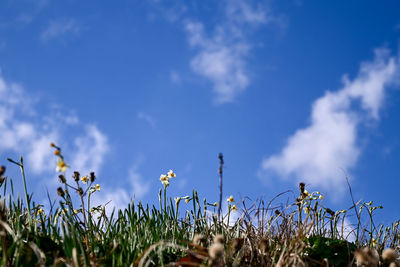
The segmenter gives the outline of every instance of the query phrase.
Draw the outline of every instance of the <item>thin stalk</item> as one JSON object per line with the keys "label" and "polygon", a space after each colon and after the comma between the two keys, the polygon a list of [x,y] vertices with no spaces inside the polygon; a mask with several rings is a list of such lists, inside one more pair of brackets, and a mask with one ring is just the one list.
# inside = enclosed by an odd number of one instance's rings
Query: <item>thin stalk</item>
{"label": "thin stalk", "polygon": [[20,162],[17,162],[9,158],[7,159],[11,162],[19,166],[20,168],[23,180],[25,195],[26,202],[28,211],[28,217],[30,225],[32,225],[31,210],[30,206],[30,202],[28,193],[27,189],[26,180],[23,163],[23,158],[21,155],[20,160]]}
{"label": "thin stalk", "polygon": [[223,163],[224,165],[223,155],[221,152],[218,157],[220,161],[219,170],[218,168],[219,178],[219,199],[218,214],[218,218],[220,221],[220,217],[222,209],[222,202],[223,178]]}

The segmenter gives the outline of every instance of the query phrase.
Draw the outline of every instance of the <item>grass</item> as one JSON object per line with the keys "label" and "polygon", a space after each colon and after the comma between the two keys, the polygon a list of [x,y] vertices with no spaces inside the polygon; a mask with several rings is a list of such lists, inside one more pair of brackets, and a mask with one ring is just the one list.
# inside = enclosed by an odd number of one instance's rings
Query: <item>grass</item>
{"label": "grass", "polygon": [[[60,172],[60,186],[54,194],[48,193],[50,208],[45,211],[43,205],[36,203],[27,189],[23,160],[8,160],[20,168],[24,187],[23,197],[15,195],[12,179],[5,175],[5,167],[0,168],[0,262],[2,266],[158,266],[162,265],[177,266],[387,266],[398,257],[400,233],[400,220],[388,226],[378,225],[374,222],[374,213],[383,207],[371,203],[355,202],[347,209],[334,211],[324,206],[323,196],[318,192],[307,192],[305,184],[300,182],[297,197],[283,205],[275,203],[282,198],[290,199],[290,190],[280,194],[267,203],[263,200],[251,201],[247,199],[236,202],[230,197],[226,214],[216,213],[217,203],[210,203],[200,199],[196,190],[189,196],[172,198],[168,194],[168,188],[175,175],[172,171],[160,177],[162,184],[158,197],[160,204],[151,206],[132,201],[125,210],[115,210],[108,216],[106,212],[106,204],[92,207],[91,200],[94,194],[101,194],[100,186],[96,184],[95,173],[83,177],[75,171],[71,181],[64,176],[68,166],[65,162],[60,148],[52,144],[58,159],[57,167]],[[189,204],[190,209],[182,210],[182,202]],[[347,218],[357,222],[353,225],[348,225]]]}

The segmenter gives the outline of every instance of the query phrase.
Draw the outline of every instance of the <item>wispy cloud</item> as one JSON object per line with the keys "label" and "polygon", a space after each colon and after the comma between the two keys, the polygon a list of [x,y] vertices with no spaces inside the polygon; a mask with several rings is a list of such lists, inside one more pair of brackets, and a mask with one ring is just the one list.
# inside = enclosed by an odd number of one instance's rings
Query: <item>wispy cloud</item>
{"label": "wispy cloud", "polygon": [[71,18],[61,18],[59,19],[50,21],[46,28],[42,31],[41,35],[41,39],[42,41],[46,41],[66,35],[71,35],[75,36],[79,34],[81,30],[81,26],[79,24],[75,19]]}
{"label": "wispy cloud", "polygon": [[375,53],[375,59],[371,62],[362,63],[358,74],[352,81],[345,75],[343,79],[344,86],[336,92],[329,91],[315,101],[312,106],[311,119],[311,124],[305,128],[297,130],[293,135],[289,137],[285,146],[280,153],[271,156],[263,160],[259,173],[261,179],[268,179],[274,172],[284,179],[294,177],[297,182],[301,180],[316,186],[320,186],[327,190],[331,188],[338,190],[343,189],[345,184],[343,170],[348,171],[354,167],[361,152],[358,140],[358,131],[360,126],[370,120],[379,120],[379,111],[384,101],[386,89],[397,81],[400,70],[399,65],[399,58],[392,57],[387,49],[377,49]]}
{"label": "wispy cloud", "polygon": [[154,118],[148,114],[147,114],[143,112],[138,112],[137,118],[141,119],[145,121],[153,128],[157,127],[156,126],[156,122]]}
{"label": "wispy cloud", "polygon": [[173,84],[177,84],[177,85],[181,84],[182,80],[180,74],[176,71],[171,71],[170,74],[170,79]]}
{"label": "wispy cloud", "polygon": [[204,77],[212,82],[216,97],[215,99],[217,103],[223,103],[235,101],[236,96],[246,89],[250,83],[248,72],[246,66],[246,57],[248,56],[251,46],[247,34],[253,27],[272,21],[272,17],[268,14],[265,6],[257,5],[252,1],[238,0],[227,0],[225,3],[225,10],[223,19],[219,24],[215,26],[212,34],[207,34],[203,23],[197,21],[189,20],[185,21],[185,28],[188,34],[191,47],[197,49],[197,53],[190,63],[192,70],[196,73]]}

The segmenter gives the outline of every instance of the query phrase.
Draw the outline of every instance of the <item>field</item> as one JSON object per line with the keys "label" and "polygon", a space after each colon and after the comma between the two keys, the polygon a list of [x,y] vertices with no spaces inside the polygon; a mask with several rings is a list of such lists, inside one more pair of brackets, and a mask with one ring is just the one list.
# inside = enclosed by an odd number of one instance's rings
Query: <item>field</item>
{"label": "field", "polygon": [[[235,201],[234,196],[227,198],[228,209],[225,213],[218,210],[222,203],[209,203],[195,191],[189,196],[173,197],[168,194],[168,188],[174,184],[175,173],[171,171],[160,176],[159,205],[153,206],[133,202],[124,210],[115,210],[108,216],[106,212],[107,205],[91,206],[92,194],[101,194],[101,187],[96,182],[95,172],[85,177],[75,171],[72,178],[66,177],[65,173],[68,167],[59,147],[52,143],[58,162],[60,186],[56,192],[49,192],[50,209],[45,209],[41,203],[36,203],[27,188],[23,160],[8,160],[20,169],[25,191],[22,196],[15,194],[11,177],[7,177],[5,166],[0,169],[1,202],[0,211],[0,256],[1,266],[221,266],[399,266],[398,254],[400,235],[399,221],[387,226],[376,224],[373,214],[383,207],[369,203],[353,202],[350,208],[334,211],[324,205],[324,196],[317,192],[308,192],[305,184],[301,183],[295,193],[299,196],[284,206],[276,204],[275,198],[268,202],[261,199],[256,201],[245,200]],[[349,216],[357,222],[353,225],[347,224]],[[282,192],[277,197],[285,196],[288,192]],[[222,164],[219,171],[222,179]]]}

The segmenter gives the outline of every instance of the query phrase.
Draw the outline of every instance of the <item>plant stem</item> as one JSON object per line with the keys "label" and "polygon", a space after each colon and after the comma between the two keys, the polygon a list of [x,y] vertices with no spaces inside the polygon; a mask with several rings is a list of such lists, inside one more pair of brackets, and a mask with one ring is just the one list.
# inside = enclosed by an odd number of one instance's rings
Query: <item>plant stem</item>
{"label": "plant stem", "polygon": [[223,154],[221,153],[220,152],[218,157],[220,161],[220,165],[218,170],[219,176],[219,199],[218,214],[218,218],[220,221],[220,217],[222,209],[222,201],[223,177],[223,163],[224,165]]}

